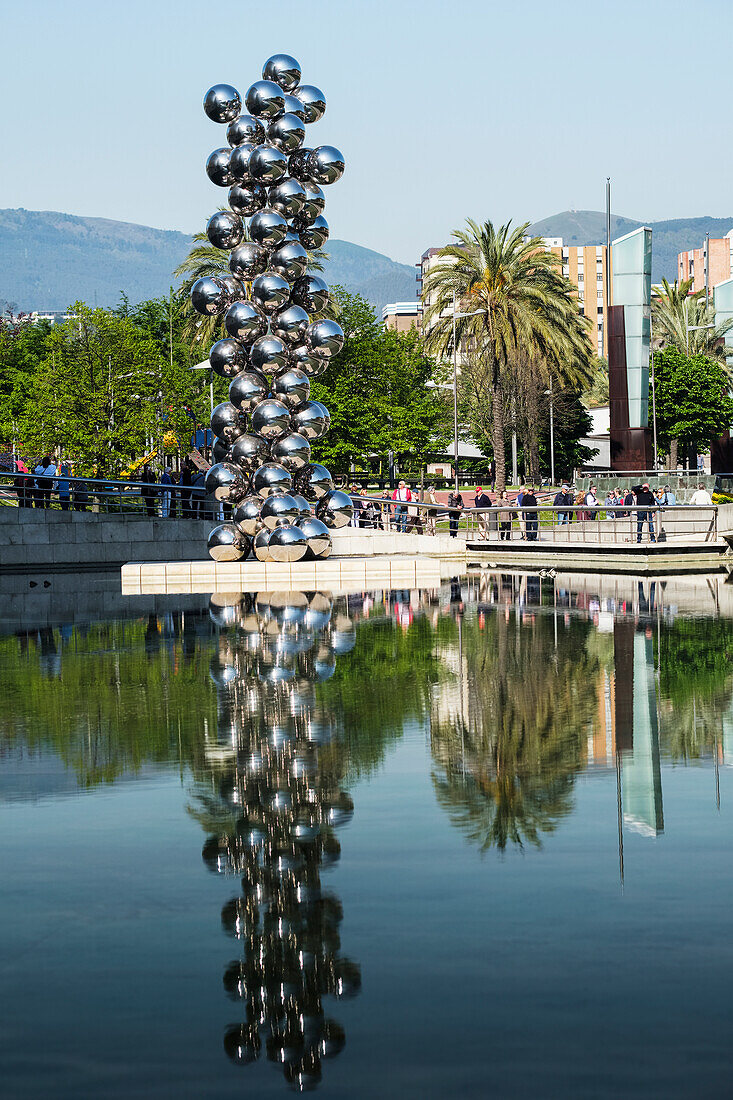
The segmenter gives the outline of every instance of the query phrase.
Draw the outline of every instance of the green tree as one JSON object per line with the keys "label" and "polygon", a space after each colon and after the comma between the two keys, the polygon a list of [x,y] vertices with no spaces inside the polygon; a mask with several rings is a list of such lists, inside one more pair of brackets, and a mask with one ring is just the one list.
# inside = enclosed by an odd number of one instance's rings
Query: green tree
{"label": "green tree", "polygon": [[457,243],[440,250],[440,262],[430,270],[424,282],[425,316],[428,349],[444,354],[453,350],[453,302],[460,313],[477,314],[456,319],[456,341],[475,354],[486,375],[485,388],[491,414],[491,435],[496,465],[496,489],[504,489],[506,478],[505,416],[504,401],[509,369],[548,377],[562,373],[566,381],[588,378],[591,350],[587,336],[589,321],[579,315],[572,285],[560,274],[558,258],[545,248],[542,238],[525,236],[529,222],[511,231],[509,224],[496,229],[489,220],[481,226],[469,219],[466,230],[453,232]]}
{"label": "green tree", "polygon": [[724,364],[699,353],[689,357],[676,346],[671,345],[653,355],[656,396],[657,435],[660,448],[670,455],[670,467],[677,468],[677,442],[691,444],[698,450],[705,450],[714,438],[730,427],[733,417],[733,400],[730,395],[730,379]]}
{"label": "green tree", "polygon": [[51,336],[53,329],[49,321],[45,321],[35,324],[27,320],[7,316],[0,319],[0,440],[9,447],[13,442],[22,443],[19,435],[20,423],[27,407],[33,402],[41,363],[45,361],[49,353]]}

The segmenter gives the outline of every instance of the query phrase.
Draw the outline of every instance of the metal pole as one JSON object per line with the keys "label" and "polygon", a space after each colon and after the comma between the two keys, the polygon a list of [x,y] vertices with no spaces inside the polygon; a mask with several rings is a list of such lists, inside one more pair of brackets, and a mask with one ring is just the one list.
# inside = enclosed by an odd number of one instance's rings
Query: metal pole
{"label": "metal pole", "polygon": [[604,319],[604,351],[606,360],[608,360],[609,352],[609,337],[608,332],[611,301],[611,190],[610,177],[607,177],[606,186],[606,234],[607,238],[606,247],[606,316]]}
{"label": "metal pole", "polygon": [[453,296],[452,328],[453,346],[453,404],[454,426],[454,474],[455,492],[457,495],[459,491],[458,468],[458,419],[457,396],[457,358],[456,335],[456,307],[455,290]]}
{"label": "metal pole", "polygon": [[550,449],[551,471],[551,484],[555,486],[555,471],[554,448],[554,426],[553,403],[553,380],[551,376],[550,383]]}
{"label": "metal pole", "polygon": [[512,414],[513,418],[512,437],[512,484],[517,486],[518,482],[517,440],[516,427],[515,418],[516,420],[516,406],[515,399],[512,397]]}
{"label": "metal pole", "polygon": [[705,266],[704,270],[705,278],[705,290],[706,312],[709,308],[709,266],[710,262],[709,249],[710,238],[709,231],[706,235],[705,256]]}
{"label": "metal pole", "polygon": [[656,473],[658,466],[657,433],[656,407],[654,366],[653,355],[654,355],[652,333],[652,320],[650,314],[650,356],[651,378],[652,401],[653,421],[653,439],[654,467]]}

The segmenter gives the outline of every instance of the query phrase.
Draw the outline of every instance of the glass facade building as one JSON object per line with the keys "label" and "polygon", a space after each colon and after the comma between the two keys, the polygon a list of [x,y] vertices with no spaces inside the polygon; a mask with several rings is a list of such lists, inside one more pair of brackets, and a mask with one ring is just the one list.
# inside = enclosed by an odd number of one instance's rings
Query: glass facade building
{"label": "glass facade building", "polygon": [[625,341],[629,428],[644,428],[648,426],[650,341],[651,337],[651,276],[652,230],[646,226],[640,228],[612,242],[613,306],[624,306]]}

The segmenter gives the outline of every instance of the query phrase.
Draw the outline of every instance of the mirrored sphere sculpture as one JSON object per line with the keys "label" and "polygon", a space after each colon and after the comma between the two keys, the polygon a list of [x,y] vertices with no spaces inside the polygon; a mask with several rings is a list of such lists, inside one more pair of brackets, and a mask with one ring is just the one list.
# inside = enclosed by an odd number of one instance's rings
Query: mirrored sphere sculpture
{"label": "mirrored sphere sculpture", "polygon": [[277,211],[286,218],[294,218],[302,211],[306,197],[306,190],[298,180],[288,177],[269,189],[267,196],[268,207]]}
{"label": "mirrored sphere sculpture", "polygon": [[251,239],[268,250],[275,248],[282,243],[288,230],[288,223],[281,213],[266,207],[251,218],[249,225],[249,234]]}
{"label": "mirrored sphere sculpture", "polygon": [[311,442],[322,437],[326,431],[326,420],[322,406],[315,402],[307,401],[293,412],[291,419],[292,430],[301,434]]}
{"label": "mirrored sphere sculpture", "polygon": [[241,532],[252,539],[262,527],[260,516],[261,501],[259,497],[251,496],[245,498],[234,510],[232,518],[234,523]]}
{"label": "mirrored sphere sculpture", "polygon": [[270,122],[267,131],[267,138],[269,142],[287,154],[291,154],[301,147],[305,136],[305,123],[297,115],[286,112]]}
{"label": "mirrored sphere sculpture", "polygon": [[287,174],[288,168],[288,160],[286,154],[273,145],[266,144],[257,147],[251,152],[248,162],[248,175],[253,181],[269,184],[275,184]]}
{"label": "mirrored sphere sculpture", "polygon": [[301,67],[295,58],[287,54],[274,54],[264,64],[262,72],[263,80],[274,82],[286,92],[291,93],[298,87],[301,77]]}
{"label": "mirrored sphere sculpture", "polygon": [[310,178],[320,185],[327,185],[338,181],[344,173],[345,165],[343,154],[333,146],[324,145],[316,148],[308,157],[308,167]]}
{"label": "mirrored sphere sculpture", "polygon": [[228,334],[246,346],[250,344],[259,336],[266,332],[267,326],[266,318],[252,301],[235,301],[228,309],[224,319],[224,324]]}
{"label": "mirrored sphere sculpture", "polygon": [[253,343],[250,353],[250,362],[253,368],[266,374],[279,372],[288,366],[288,355],[285,343],[278,335],[269,334],[260,337]]}
{"label": "mirrored sphere sculpture", "polygon": [[269,497],[270,495],[288,493],[292,486],[292,479],[290,473],[278,462],[266,462],[255,471],[252,480],[252,488],[255,494],[264,499]]}
{"label": "mirrored sphere sculpture", "polygon": [[249,217],[263,209],[267,200],[267,196],[264,186],[257,184],[246,186],[242,184],[236,184],[230,188],[228,196],[229,205],[233,211],[243,217]]}
{"label": "mirrored sphere sculpture", "polygon": [[327,369],[329,364],[327,360],[317,359],[311,355],[305,344],[303,344],[291,349],[290,356],[291,365],[299,368],[311,378],[316,377]]}
{"label": "mirrored sphere sculpture", "polygon": [[323,93],[317,86],[301,84],[294,93],[303,106],[305,113],[305,119],[306,123],[311,124],[318,121],[323,117],[326,107],[326,101]]}
{"label": "mirrored sphere sculpture", "polygon": [[232,149],[229,159],[229,170],[233,180],[244,186],[253,186],[255,182],[250,176],[249,171],[249,162],[251,154],[257,146],[251,142],[244,142]]}
{"label": "mirrored sphere sculpture", "polygon": [[227,441],[215,438],[212,447],[212,456],[214,464],[229,461],[231,453],[231,445]]}
{"label": "mirrored sphere sculpture", "polygon": [[207,221],[206,233],[210,242],[214,247],[224,250],[228,250],[236,247],[242,239],[244,228],[241,218],[233,212],[218,211]]}
{"label": "mirrored sphere sculpture", "polygon": [[264,79],[255,82],[249,88],[245,96],[245,102],[248,112],[257,118],[264,119],[272,119],[284,111],[283,89],[274,80]]}
{"label": "mirrored sphere sculpture", "polygon": [[246,348],[237,340],[230,337],[217,341],[209,351],[209,360],[211,368],[223,378],[233,378],[243,370],[247,361]]}
{"label": "mirrored sphere sculpture", "polygon": [[319,275],[308,275],[304,274],[295,281],[291,295],[291,299],[309,313],[317,313],[322,311],[329,302],[329,290],[325,281]]}
{"label": "mirrored sphere sculpture", "polygon": [[241,108],[241,100],[238,92],[233,86],[226,84],[217,84],[210,88],[204,97],[203,106],[206,114],[213,122],[224,123],[230,122],[239,115]]}
{"label": "mirrored sphere sculpture", "polygon": [[332,547],[332,540],[328,527],[318,517],[307,517],[299,519],[298,524],[306,539],[308,545],[309,557],[324,559],[330,555]]}
{"label": "mirrored sphere sculpture", "polygon": [[227,130],[227,140],[231,146],[238,146],[244,143],[255,145],[261,144],[265,139],[265,127],[260,120],[249,114],[243,113],[229,124]]}
{"label": "mirrored sphere sculpture", "polygon": [[298,226],[297,232],[301,243],[307,250],[315,250],[322,247],[328,239],[329,235],[329,228],[325,218],[319,214],[310,225]]}
{"label": "mirrored sphere sculpture", "polygon": [[299,242],[286,239],[279,247],[272,252],[270,259],[271,270],[278,274],[290,283],[294,283],[306,271],[308,260],[307,252]]}
{"label": "mirrored sphere sculpture", "polygon": [[237,276],[247,281],[251,281],[264,272],[267,266],[268,254],[265,249],[250,240],[241,244],[232,252],[229,262],[230,270]]}
{"label": "mirrored sphere sculpture", "polygon": [[253,544],[253,548],[256,558],[260,561],[266,561],[270,560],[269,551],[269,544],[270,532],[264,527],[255,536]]}
{"label": "mirrored sphere sculpture", "polygon": [[223,147],[215,150],[210,154],[206,162],[206,172],[210,180],[218,186],[227,187],[233,183],[234,177],[232,176],[229,164],[231,151],[230,147]]}
{"label": "mirrored sphere sculpture", "polygon": [[228,303],[225,290],[220,280],[206,275],[195,282],[191,290],[191,301],[194,308],[200,314],[211,316],[216,315],[224,311]]}
{"label": "mirrored sphere sculpture", "polygon": [[321,519],[330,529],[337,529],[349,524],[353,515],[353,505],[350,497],[344,491],[334,490],[325,495],[319,502],[316,509],[317,518]]}
{"label": "mirrored sphere sculpture", "polygon": [[242,491],[244,487],[241,472],[231,463],[222,462],[211,467],[207,472],[205,482],[205,490],[208,495],[213,495],[215,499],[221,502],[231,501],[238,494],[242,497],[246,494]]}
{"label": "mirrored sphere sculpture", "polygon": [[272,383],[271,389],[272,395],[290,409],[295,409],[309,399],[310,383],[306,374],[297,368],[290,368],[278,374]]}
{"label": "mirrored sphere sculpture", "polygon": [[284,524],[294,524],[300,517],[300,511],[297,504],[292,497],[287,493],[270,494],[263,502],[260,513],[263,524],[270,530],[274,530],[275,528]]}
{"label": "mirrored sphere sculpture", "polygon": [[229,387],[229,401],[243,412],[251,412],[256,405],[267,396],[268,388],[260,374],[249,371],[243,371],[234,378]]}
{"label": "mirrored sphere sculpture", "polygon": [[211,532],[208,539],[208,550],[210,555],[215,561],[226,562],[232,562],[240,560],[249,552],[249,541],[234,524],[225,523],[214,528]]}
{"label": "mirrored sphere sculpture", "polygon": [[296,488],[308,499],[317,500],[323,498],[335,488],[330,472],[322,464],[312,463],[299,470],[296,476]]}
{"label": "mirrored sphere sculpture", "polygon": [[229,401],[221,403],[215,407],[211,415],[211,429],[216,436],[232,444],[245,430],[245,422],[239,410]]}
{"label": "mirrored sphere sculpture", "polygon": [[317,358],[329,359],[341,352],[344,342],[344,335],[340,325],[331,319],[323,319],[312,323],[307,329],[305,342],[311,354]]}
{"label": "mirrored sphere sculpture", "polygon": [[272,445],[272,457],[276,462],[281,463],[290,473],[295,473],[310,463],[311,448],[307,438],[297,433],[291,433],[283,437]]}
{"label": "mirrored sphere sculpture", "polygon": [[244,433],[231,445],[229,453],[229,461],[241,471],[245,476],[251,476],[254,472],[268,458],[268,444],[259,436],[248,433]]}
{"label": "mirrored sphere sculpture", "polygon": [[290,304],[275,314],[271,322],[271,331],[288,345],[296,346],[303,343],[309,322],[309,316],[301,306]]}
{"label": "mirrored sphere sculpture", "polygon": [[288,172],[291,177],[301,182],[304,186],[311,180],[308,171],[308,157],[314,150],[307,148],[302,148],[290,155],[288,162]]}
{"label": "mirrored sphere sculpture", "polygon": [[[271,532],[268,546],[270,555],[273,561],[280,562],[296,562],[302,559],[307,553],[308,545],[305,535],[300,528],[292,524],[278,526]],[[272,498],[276,501],[283,498]]]}
{"label": "mirrored sphere sculpture", "polygon": [[251,427],[253,432],[260,435],[269,441],[275,441],[290,432],[290,411],[287,406],[280,401],[273,399],[266,399],[258,404],[253,411],[251,417]]}
{"label": "mirrored sphere sculpture", "polygon": [[290,286],[286,279],[272,271],[268,271],[256,277],[252,286],[252,301],[267,314],[273,314],[283,307],[289,298]]}

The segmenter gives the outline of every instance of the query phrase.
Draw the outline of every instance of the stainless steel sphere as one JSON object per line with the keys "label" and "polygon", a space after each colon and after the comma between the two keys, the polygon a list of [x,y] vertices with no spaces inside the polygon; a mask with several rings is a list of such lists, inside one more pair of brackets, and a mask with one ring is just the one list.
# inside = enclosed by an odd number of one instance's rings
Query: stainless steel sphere
{"label": "stainless steel sphere", "polygon": [[331,418],[330,413],[328,409],[323,402],[315,401],[314,404],[319,407],[324,418],[325,424],[325,429],[324,434],[327,433],[330,428],[331,422]]}
{"label": "stainless steel sphere", "polygon": [[214,438],[212,449],[212,456],[215,464],[229,461],[231,454],[231,444],[224,440]]}
{"label": "stainless steel sphere", "polygon": [[271,331],[288,345],[297,346],[303,343],[309,324],[309,316],[301,306],[292,304],[286,306],[275,314],[271,322]]}
{"label": "stainless steel sphere", "polygon": [[295,281],[291,295],[291,300],[302,308],[308,313],[317,313],[322,311],[328,303],[330,295],[328,285],[320,276],[304,274]]}
{"label": "stainless steel sphere", "polygon": [[267,131],[268,142],[280,149],[286,154],[291,154],[301,147],[305,136],[305,123],[296,115],[285,112],[269,123]]}
{"label": "stainless steel sphere", "polygon": [[260,515],[264,526],[272,531],[279,526],[295,523],[300,517],[298,505],[288,493],[269,495],[264,501],[261,508]]}
{"label": "stainless steel sphere", "polygon": [[330,472],[322,464],[312,463],[299,470],[296,476],[296,488],[308,499],[321,500],[334,490],[334,484]]}
{"label": "stainless steel sphere", "polygon": [[249,541],[233,524],[225,523],[214,528],[208,538],[208,550],[211,557],[218,562],[232,562],[241,560],[249,551]]}
{"label": "stainless steel sphere", "polygon": [[308,547],[308,557],[324,559],[330,555],[332,548],[332,541],[330,533],[326,525],[316,517],[310,516],[299,519],[298,524],[305,537]]}
{"label": "stainless steel sphere", "polygon": [[290,433],[273,444],[271,452],[273,460],[281,464],[291,473],[295,473],[310,463],[311,450],[309,442],[301,435],[297,433]]}
{"label": "stainless steel sphere", "polygon": [[245,102],[248,112],[257,118],[264,119],[272,119],[284,111],[283,89],[276,83],[270,80],[264,79],[252,84],[245,95]]}
{"label": "stainless steel sphere", "polygon": [[205,276],[195,282],[191,290],[191,301],[194,308],[198,313],[210,316],[217,315],[223,312],[227,305],[227,294],[220,280],[213,277]]}
{"label": "stainless steel sphere", "polygon": [[249,235],[253,241],[267,249],[273,249],[282,243],[288,230],[288,223],[281,213],[271,209],[265,208],[254,215],[251,219],[249,225]]}
{"label": "stainless steel sphere", "polygon": [[267,396],[268,388],[266,383],[261,375],[248,370],[244,370],[234,378],[229,387],[229,401],[245,413],[251,412],[256,405]]}
{"label": "stainless steel sphere", "polygon": [[305,108],[299,99],[293,94],[285,93],[284,98],[284,112],[287,113],[294,114],[304,122],[305,122]]}
{"label": "stainless steel sphere", "polygon": [[290,410],[280,401],[273,399],[266,399],[258,404],[252,412],[251,421],[251,428],[253,432],[268,440],[273,442],[290,432]]}
{"label": "stainless steel sphere", "polygon": [[207,175],[212,182],[218,186],[227,187],[231,185],[234,181],[229,165],[231,150],[229,147],[222,147],[214,150],[209,156],[206,162],[206,171]]}
{"label": "stainless steel sphere", "polygon": [[310,383],[306,374],[297,368],[290,368],[278,374],[272,383],[271,388],[272,396],[283,403],[290,410],[295,409],[308,400],[310,389]]}
{"label": "stainless steel sphere", "polygon": [[298,236],[303,246],[309,250],[315,250],[322,247],[328,239],[329,235],[329,229],[327,221],[320,213],[310,225],[297,226]]}
{"label": "stainless steel sphere", "polygon": [[228,195],[229,205],[234,212],[243,217],[249,217],[263,209],[267,200],[267,196],[264,186],[257,184],[248,186],[236,184],[230,188]]}
{"label": "stainless steel sphere", "polygon": [[229,158],[229,170],[234,182],[240,183],[244,186],[253,186],[255,182],[250,176],[249,171],[249,160],[252,153],[257,146],[251,142],[243,142],[232,149]]}
{"label": "stainless steel sphere", "polygon": [[290,287],[288,282],[280,275],[272,271],[267,271],[254,280],[252,290],[252,299],[255,305],[259,307],[265,314],[274,314],[286,304],[290,294]]}
{"label": "stainless steel sphere", "polygon": [[301,77],[301,68],[297,60],[289,54],[274,54],[266,61],[262,71],[263,80],[276,83],[284,92],[291,93],[298,87]]}
{"label": "stainless steel sphere", "polygon": [[287,174],[288,166],[287,156],[279,149],[272,145],[267,144],[255,148],[250,155],[248,162],[248,175],[254,181],[269,184],[275,184]]}
{"label": "stainless steel sphere", "polygon": [[247,143],[258,145],[265,141],[265,128],[261,121],[251,115],[244,113],[230,123],[227,129],[227,140],[232,147]]}
{"label": "stainless steel sphere", "polygon": [[311,224],[319,214],[322,214],[325,208],[325,197],[324,193],[319,185],[309,178],[304,184],[305,198],[303,209],[301,213],[304,223]]}
{"label": "stainless steel sphere", "polygon": [[250,353],[250,362],[253,368],[265,374],[272,374],[280,371],[288,366],[289,359],[285,343],[280,337],[274,334],[269,334],[260,337],[253,343]]}
{"label": "stainless steel sphere", "polygon": [[244,287],[240,279],[232,275],[219,277],[226,295],[228,305],[232,304],[236,301],[246,297]]}
{"label": "stainless steel sphere", "polygon": [[316,358],[325,359],[330,359],[340,352],[344,343],[344,335],[340,325],[335,321],[328,319],[322,319],[312,323],[307,330],[305,341],[310,353]]}
{"label": "stainless steel sphere", "polygon": [[327,369],[329,364],[327,360],[317,359],[310,354],[306,346],[303,344],[296,347],[291,350],[291,365],[300,369],[311,378],[316,377],[321,374]]}
{"label": "stainless steel sphere", "polygon": [[[277,526],[271,533],[269,541],[269,550],[271,558],[277,562],[296,562],[302,559],[306,555],[308,548],[306,537],[300,528],[292,524]],[[274,502],[284,498],[272,498]]]}
{"label": "stainless steel sphere", "polygon": [[291,495],[298,505],[300,512],[300,520],[309,518],[314,514],[310,504],[302,494],[292,491],[290,495]]}
{"label": "stainless steel sphere", "polygon": [[247,241],[239,245],[232,253],[229,260],[230,269],[236,276],[246,281],[251,281],[266,270],[268,255],[266,250],[253,242]]}
{"label": "stainless steel sphere", "polygon": [[323,92],[315,86],[311,85],[300,85],[294,93],[303,106],[305,114],[305,119],[306,123],[310,124],[320,120],[324,115],[326,107],[326,101]]}
{"label": "stainless steel sphere", "polygon": [[209,89],[204,97],[203,106],[206,115],[213,121],[219,123],[231,122],[239,115],[241,108],[241,101],[239,93],[233,86],[226,84],[217,84]]}
{"label": "stainless steel sphere", "polygon": [[267,204],[271,209],[275,210],[286,218],[294,218],[302,211],[306,196],[306,191],[303,186],[298,180],[288,177],[269,189],[267,197]]}
{"label": "stainless steel sphere", "polygon": [[232,444],[245,431],[244,420],[239,410],[229,401],[221,403],[215,407],[211,415],[211,428],[214,435]]}
{"label": "stainless steel sphere", "polygon": [[305,272],[308,262],[308,254],[299,241],[285,240],[270,256],[270,268],[289,282],[292,283]]}
{"label": "stainless steel sphere", "polygon": [[295,179],[302,183],[304,187],[311,181],[308,172],[308,157],[314,151],[309,148],[301,148],[289,156],[288,165],[288,172],[290,177]]}
{"label": "stainless steel sphere", "polygon": [[216,500],[223,502],[230,501],[234,502],[235,498],[241,499],[245,496],[243,479],[240,470],[231,463],[222,462],[210,467],[206,474],[205,485],[206,494],[214,496]]}
{"label": "stainless steel sphere", "polygon": [[320,499],[316,509],[317,518],[321,519],[330,529],[338,529],[349,524],[353,516],[353,504],[350,497],[345,492],[338,490],[333,490]]}
{"label": "stainless steel sphere", "polygon": [[217,211],[209,220],[206,227],[206,233],[210,242],[214,247],[225,250],[233,249],[241,242],[244,230],[242,219],[235,213],[224,211]]}
{"label": "stainless steel sphere", "polygon": [[238,341],[230,337],[217,341],[210,350],[209,357],[210,365],[214,372],[225,378],[233,378],[245,368],[247,361],[247,355],[245,347]]}
{"label": "stainless steel sphere", "polygon": [[288,494],[292,486],[292,479],[290,474],[281,464],[274,462],[266,462],[255,471],[252,480],[252,487],[255,494],[264,499],[274,495]]}
{"label": "stainless steel sphere", "polygon": [[264,562],[272,560],[269,554],[269,544],[270,532],[264,527],[255,536],[253,544],[253,549],[257,560]]}
{"label": "stainless steel sphere", "polygon": [[310,178],[320,185],[327,185],[338,181],[344,173],[345,164],[343,155],[336,147],[325,145],[316,148],[308,157],[308,167]]}
{"label": "stainless steel sphere", "polygon": [[267,322],[264,316],[251,301],[238,301],[231,305],[227,311],[224,320],[225,327],[228,334],[245,345],[251,344],[256,338],[267,330]]}
{"label": "stainless steel sphere", "polygon": [[269,456],[268,445],[261,437],[248,433],[244,433],[232,444],[230,448],[228,461],[239,469],[242,474],[249,477],[254,473]]}
{"label": "stainless steel sphere", "polygon": [[327,424],[322,405],[313,401],[308,401],[301,407],[295,410],[291,417],[291,423],[292,431],[300,433],[311,442],[322,437],[327,432]]}
{"label": "stainless steel sphere", "polygon": [[255,496],[245,498],[237,507],[232,516],[233,522],[242,533],[250,538],[254,538],[257,533],[263,526],[260,517],[261,499]]}

